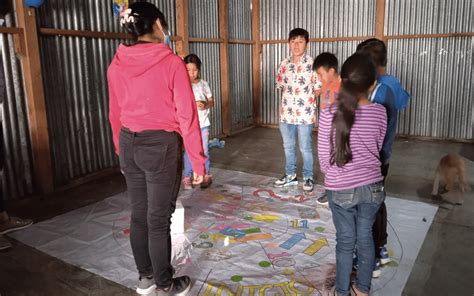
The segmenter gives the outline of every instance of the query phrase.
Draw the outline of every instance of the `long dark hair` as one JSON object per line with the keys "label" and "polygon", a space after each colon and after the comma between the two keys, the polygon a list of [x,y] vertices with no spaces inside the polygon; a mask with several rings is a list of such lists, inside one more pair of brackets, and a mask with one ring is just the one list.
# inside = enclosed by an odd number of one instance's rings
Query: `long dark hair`
{"label": "long dark hair", "polygon": [[184,59],[185,64],[189,64],[190,63],[195,64],[195,65],[198,70],[198,78],[201,78],[201,65],[202,63],[199,57],[195,54],[188,54]]}
{"label": "long dark hair", "polygon": [[167,30],[168,26],[165,18],[162,12],[153,4],[146,2],[135,2],[128,7],[131,11],[128,15],[122,16],[121,21],[122,25],[128,33],[132,35],[135,39],[146,34],[152,33],[154,30],[154,24],[158,18],[164,30]]}
{"label": "long dark hair", "polygon": [[374,38],[372,38],[364,41],[359,44],[358,45],[356,49],[357,52],[363,52],[368,54],[371,55],[371,56],[377,67],[386,67],[387,63],[387,49],[385,44],[382,40]]}
{"label": "long dark hair", "polygon": [[338,94],[337,107],[332,122],[330,137],[331,155],[330,161],[331,165],[335,164],[340,168],[352,160],[352,151],[350,145],[350,132],[355,120],[355,114],[358,104],[360,98],[368,95],[369,89],[373,84],[376,79],[376,68],[374,63],[369,55],[361,53],[355,53],[346,60],[342,66],[341,71],[341,77],[342,81],[340,93]]}
{"label": "long dark hair", "polygon": [[0,17],[4,17],[9,13],[12,11],[12,5],[11,0],[0,0]]}

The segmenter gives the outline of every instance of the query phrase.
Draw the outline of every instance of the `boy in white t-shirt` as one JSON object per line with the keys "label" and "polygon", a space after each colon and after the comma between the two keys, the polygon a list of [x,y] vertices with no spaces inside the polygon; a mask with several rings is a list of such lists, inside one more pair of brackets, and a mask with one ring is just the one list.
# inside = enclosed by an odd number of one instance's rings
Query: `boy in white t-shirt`
{"label": "boy in white t-shirt", "polygon": [[[192,83],[192,87],[198,110],[198,114],[202,135],[203,149],[206,157],[205,170],[207,170],[200,188],[207,188],[212,182],[212,177],[209,173],[210,165],[208,143],[209,143],[210,121],[210,109],[215,105],[211,91],[207,82],[200,77],[201,61],[197,55],[193,54],[190,54],[184,58],[190,79]],[[184,155],[184,168],[183,187],[185,190],[192,189],[192,182],[191,178],[193,174],[191,163],[186,152]]]}

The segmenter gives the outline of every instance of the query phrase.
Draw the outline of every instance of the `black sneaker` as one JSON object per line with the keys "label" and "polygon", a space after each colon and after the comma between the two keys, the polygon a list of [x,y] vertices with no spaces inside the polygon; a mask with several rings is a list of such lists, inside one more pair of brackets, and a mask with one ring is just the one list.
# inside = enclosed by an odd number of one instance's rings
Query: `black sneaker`
{"label": "black sneaker", "polygon": [[0,235],[0,250],[4,250],[12,247],[11,243],[2,235]]}
{"label": "black sneaker", "polygon": [[306,179],[304,184],[303,185],[303,190],[307,192],[309,192],[313,191],[314,181],[312,179],[308,178],[309,179]]}
{"label": "black sneaker", "polygon": [[166,289],[161,289],[157,288],[156,291],[155,295],[158,296],[183,296],[187,294],[191,287],[191,279],[187,276],[180,276],[182,277],[173,278],[171,286]]}
{"label": "black sneaker", "polygon": [[277,180],[273,183],[275,187],[284,187],[291,186],[299,184],[298,183],[296,175],[284,175],[284,176]]}

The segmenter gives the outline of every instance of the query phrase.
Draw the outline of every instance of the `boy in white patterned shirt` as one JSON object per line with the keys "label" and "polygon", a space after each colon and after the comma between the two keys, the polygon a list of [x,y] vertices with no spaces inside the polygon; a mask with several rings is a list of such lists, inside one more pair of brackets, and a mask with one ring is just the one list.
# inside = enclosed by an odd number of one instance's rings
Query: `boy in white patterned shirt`
{"label": "boy in white patterned shirt", "polygon": [[284,187],[298,184],[296,173],[296,137],[298,136],[299,147],[303,158],[303,177],[304,181],[303,190],[309,192],[313,190],[313,171],[312,132],[316,119],[316,108],[315,89],[319,87],[315,82],[315,76],[312,69],[313,58],[306,54],[307,45],[309,41],[309,33],[305,30],[300,28],[296,28],[289,32],[289,45],[291,56],[282,61],[279,67],[276,82],[277,88],[282,91],[282,98],[280,110],[280,131],[282,136],[285,153],[285,174],[279,179],[274,182],[274,186],[279,187]]}

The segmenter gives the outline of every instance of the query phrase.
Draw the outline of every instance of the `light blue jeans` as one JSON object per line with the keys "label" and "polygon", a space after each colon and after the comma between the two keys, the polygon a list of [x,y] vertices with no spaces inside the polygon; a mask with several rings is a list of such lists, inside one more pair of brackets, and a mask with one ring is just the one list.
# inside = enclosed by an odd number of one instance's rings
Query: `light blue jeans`
{"label": "light blue jeans", "polygon": [[296,136],[298,135],[299,148],[303,159],[303,175],[304,179],[313,179],[313,172],[312,131],[315,124],[304,124],[298,125],[292,124],[280,123],[280,131],[282,136],[286,161],[285,166],[285,175],[296,175],[296,163],[297,159],[296,152]]}
{"label": "light blue jeans", "polygon": [[[205,128],[201,128],[201,130],[202,140],[204,153],[206,157],[205,166],[205,174],[209,174],[210,167],[209,152],[209,138],[210,128],[208,127],[203,127]],[[191,161],[190,161],[189,157],[185,151],[184,156],[184,171],[183,175],[186,177],[192,177],[193,173]]]}
{"label": "light blue jeans", "polygon": [[372,275],[375,264],[375,255],[372,228],[379,208],[385,198],[385,194],[382,182],[372,184],[363,186],[352,189],[335,191],[327,190],[327,195],[332,214],[333,221],[336,228],[336,290],[339,295],[349,295],[351,274],[353,263],[353,256],[355,249],[357,252],[358,268],[356,280],[356,285],[357,289],[364,293],[369,293],[371,285]]}

